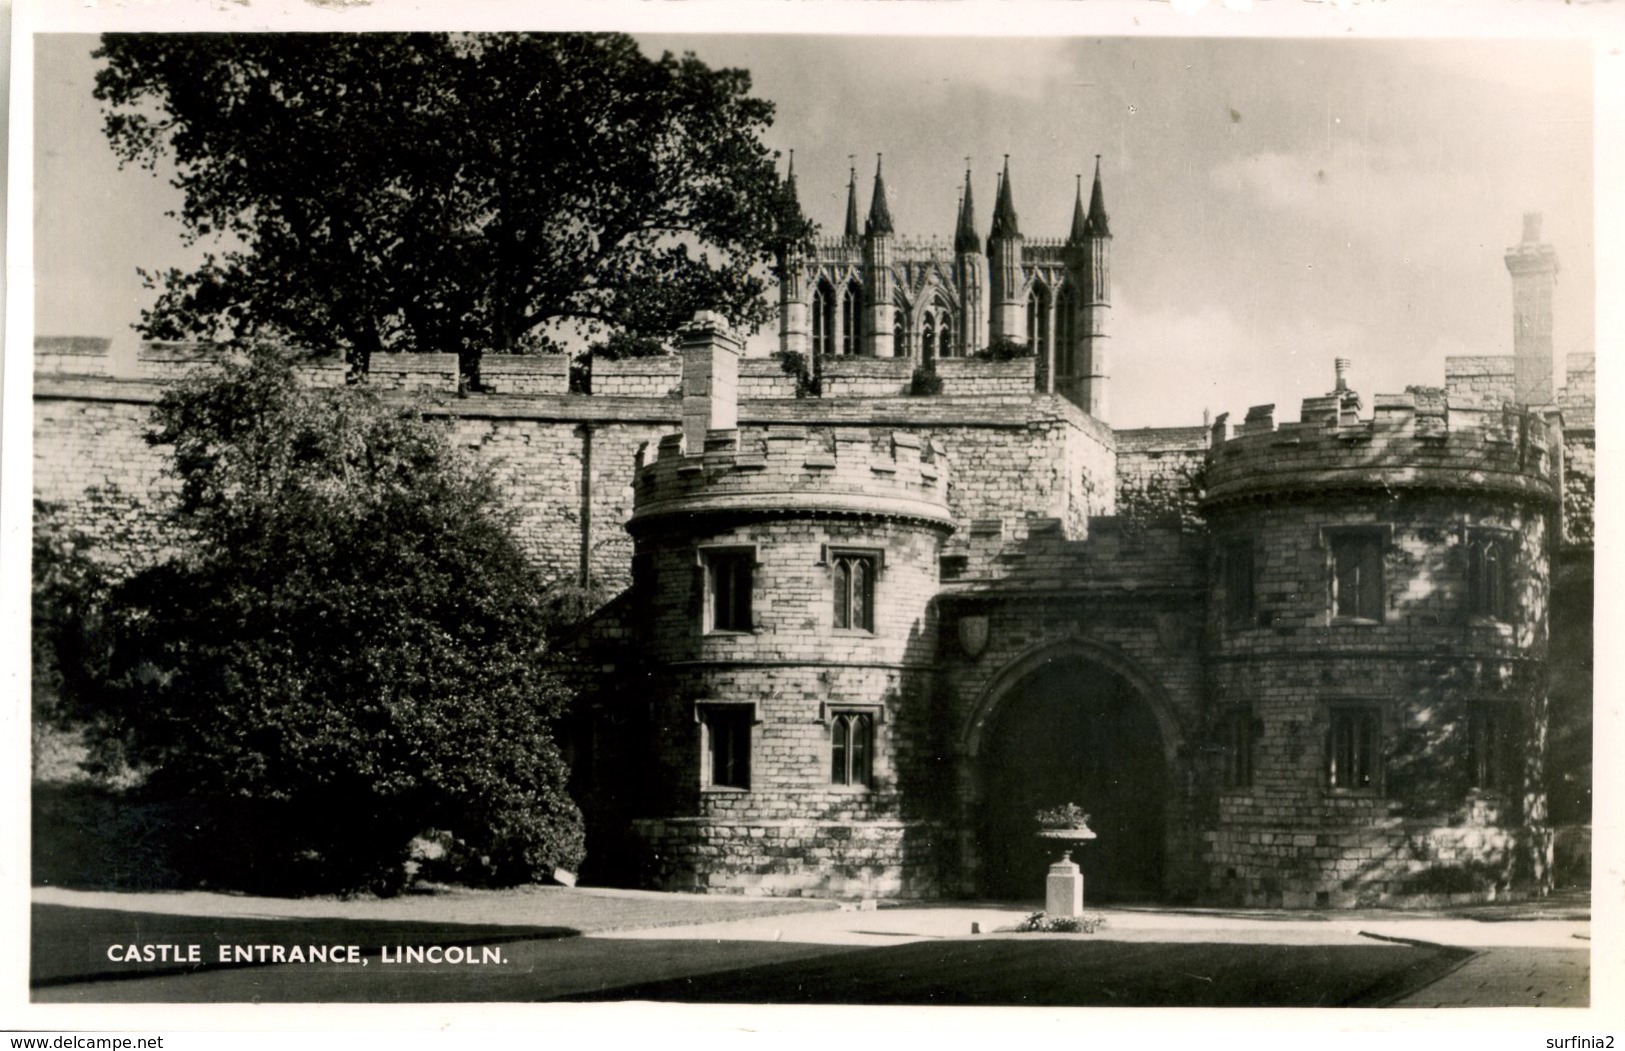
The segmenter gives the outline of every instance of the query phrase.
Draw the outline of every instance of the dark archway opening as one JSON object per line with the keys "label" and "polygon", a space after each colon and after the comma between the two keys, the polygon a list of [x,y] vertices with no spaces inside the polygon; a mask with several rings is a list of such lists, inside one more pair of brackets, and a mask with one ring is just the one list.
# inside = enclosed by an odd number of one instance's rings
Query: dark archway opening
{"label": "dark archway opening", "polygon": [[978,759],[982,791],[978,834],[982,894],[992,899],[1042,900],[1047,866],[1059,856],[1059,845],[1037,837],[1036,810],[1075,801],[1092,815],[1090,825],[1098,837],[1072,855],[1084,868],[1086,902],[1155,901],[1163,891],[1167,772],[1160,730],[1151,707],[1125,679],[1099,666],[1081,661],[1059,661],[1032,675],[1005,698],[983,738]]}

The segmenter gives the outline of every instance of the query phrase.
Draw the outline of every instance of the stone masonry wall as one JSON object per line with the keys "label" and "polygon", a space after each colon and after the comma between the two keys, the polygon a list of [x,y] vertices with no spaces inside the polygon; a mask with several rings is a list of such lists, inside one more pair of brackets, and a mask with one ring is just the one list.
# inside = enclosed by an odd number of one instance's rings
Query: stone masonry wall
{"label": "stone masonry wall", "polygon": [[823,394],[827,398],[875,398],[896,397],[906,393],[912,375],[913,363],[905,358],[892,358],[840,357],[824,357],[819,364]]}
{"label": "stone masonry wall", "polygon": [[1003,362],[980,361],[975,359],[953,358],[937,359],[935,369],[943,384],[942,393],[948,396],[968,397],[979,396],[1019,396],[1031,393],[1034,389],[1035,359],[1030,357]]}
{"label": "stone masonry wall", "polygon": [[742,358],[739,362],[739,397],[743,400],[771,398],[794,398],[796,394],[796,377],[785,372],[780,360],[776,358]]}
{"label": "stone masonry wall", "polygon": [[113,371],[109,351],[110,339],[91,337],[39,337],[34,342],[34,368],[36,373],[107,376]]}
{"label": "stone masonry wall", "polygon": [[[1104,672],[1125,676],[1144,702],[1155,710],[1163,739],[1157,743],[1170,759],[1163,825],[1166,893],[1187,900],[1196,897],[1203,874],[1188,863],[1197,856],[1200,831],[1185,761],[1196,740],[1203,692],[1200,598],[1206,545],[1202,538],[1173,529],[1122,529],[1116,519],[1097,520],[1085,541],[1068,540],[1057,527],[1017,539],[983,536],[972,540],[968,577],[948,586],[941,600],[944,642],[938,660],[944,722],[954,763],[958,837],[955,847],[960,894],[980,894],[983,859],[977,832],[983,800],[983,772],[977,764],[987,734],[999,717],[1013,670],[1060,663],[1074,668],[1079,690],[1090,690],[1090,676]],[[956,626],[962,617],[987,617],[986,649],[974,655],[961,646]]]}
{"label": "stone masonry wall", "polygon": [[[457,441],[492,462],[507,499],[519,512],[521,540],[548,580],[576,580],[583,544],[588,544],[594,581],[614,591],[628,584],[631,542],[622,528],[631,510],[631,482],[638,447],[669,431],[680,415],[675,398],[479,394],[417,402],[428,414],[453,422]],[[1032,396],[1013,408],[937,398],[839,402],[826,399],[747,401],[740,408],[747,422],[800,425],[812,419],[841,424],[832,430],[900,427],[943,446],[958,479],[948,498],[956,520],[997,519],[1011,536],[1028,517],[1056,516],[1080,524],[1111,478],[1110,439],[1079,413],[1073,419],[1048,396]],[[135,562],[148,556],[148,544],[120,542],[130,524],[138,537],[150,536],[160,512],[149,497],[162,476],[163,452],[144,443],[148,415],[163,387],[149,383],[42,375],[36,380],[34,446],[35,492],[39,498],[70,505],[75,526],[122,546],[113,558]],[[592,432],[590,519],[582,515],[583,462],[589,428]]]}
{"label": "stone masonry wall", "polygon": [[1123,429],[1116,432],[1117,513],[1131,518],[1151,520],[1168,517],[1194,522],[1195,514],[1196,488],[1208,447],[1208,430],[1203,427]]}
{"label": "stone masonry wall", "polygon": [[482,358],[480,365],[480,378],[483,385],[494,393],[511,394],[567,394],[569,389],[570,356],[565,354],[543,354],[539,355],[488,355]]}
{"label": "stone masonry wall", "polygon": [[[1345,416],[1323,398],[1306,401],[1301,423],[1274,428],[1254,413],[1244,434],[1214,447],[1206,508],[1214,540],[1213,580],[1224,581],[1223,554],[1243,543],[1251,553],[1253,607],[1237,620],[1222,583],[1211,592],[1207,628],[1211,704],[1203,712],[1202,732],[1218,740],[1223,718],[1235,712],[1251,725],[1251,776],[1245,783],[1226,787],[1215,764],[1199,772],[1207,780],[1199,797],[1212,803],[1204,852],[1207,898],[1247,905],[1296,907],[1439,903],[1456,898],[1538,894],[1550,886],[1550,833],[1545,814],[1546,666],[1550,594],[1547,528],[1553,494],[1547,434],[1539,416],[1468,409],[1420,390],[1405,396],[1377,396],[1374,421]],[[1380,613],[1372,617],[1338,616],[1334,601],[1334,540],[1352,528],[1380,544]],[[1505,621],[1473,613],[1469,603],[1467,542],[1485,532],[1511,541],[1511,616]],[[1373,715],[1379,740],[1369,787],[1333,786],[1328,773],[1333,714],[1348,708]],[[1505,788],[1476,789],[1470,762],[1474,713],[1492,705],[1512,755]]]}
{"label": "stone masonry wall", "polygon": [[1445,389],[1452,403],[1463,406],[1497,407],[1516,400],[1514,385],[1514,359],[1510,356],[1452,356],[1445,359]]}
{"label": "stone masonry wall", "polygon": [[594,396],[660,398],[676,396],[681,392],[682,370],[682,358],[676,355],[655,357],[631,358],[620,360],[594,360],[592,364],[592,388]]}
{"label": "stone masonry wall", "polygon": [[[642,613],[638,700],[652,706],[654,750],[641,758],[647,788],[630,823],[645,852],[639,868],[657,886],[779,894],[928,894],[937,886],[930,823],[909,808],[917,791],[935,626],[931,608],[941,537],[952,529],[946,510],[947,471],[938,450],[906,433],[846,431],[829,441],[800,427],[713,433],[703,454],[682,455],[673,435],[639,473],[633,529],[643,565],[632,599]],[[751,631],[708,631],[704,622],[705,552],[718,547],[753,550]],[[706,777],[703,712],[711,706],[747,704],[753,715],[749,787],[711,786]],[[838,629],[833,624],[832,551],[868,552],[878,570],[873,592],[874,630]],[[875,729],[873,779],[868,785],[834,784],[830,774],[831,718],[843,708],[871,713]]]}
{"label": "stone masonry wall", "polygon": [[34,408],[33,474],[35,498],[57,509],[55,515],[63,526],[99,542],[92,549],[97,558],[134,568],[163,551],[162,519],[177,487],[162,475],[162,458],[142,440],[156,391],[147,385],[97,380],[71,384],[71,396],[57,396],[63,386],[52,383],[47,390],[36,389]]}

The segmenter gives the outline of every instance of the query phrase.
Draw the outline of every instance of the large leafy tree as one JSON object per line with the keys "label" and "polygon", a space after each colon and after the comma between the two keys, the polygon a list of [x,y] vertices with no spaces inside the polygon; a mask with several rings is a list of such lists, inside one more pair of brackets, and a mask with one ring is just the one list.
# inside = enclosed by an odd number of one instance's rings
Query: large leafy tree
{"label": "large leafy tree", "polygon": [[720,310],[736,324],[758,325],[766,316],[762,293],[773,241],[784,234],[780,184],[760,134],[771,123],[772,104],[750,96],[748,72],[710,69],[691,54],[650,60],[627,36],[587,34],[111,35],[103,37],[95,94],[104,104],[106,134],[121,161],[170,171],[185,200],[178,214],[188,238],[215,245],[198,269],[147,275],[163,292],[140,326],[149,339],[279,334],[318,349],[340,346],[362,369],[378,350],[456,351],[471,374],[484,351],[556,349],[561,324],[575,323],[644,335],[664,335],[698,309]]}
{"label": "large leafy tree", "polygon": [[89,715],[99,744],[150,775],[145,789],[159,798],[193,800],[216,825],[210,866],[218,880],[278,891],[337,891],[398,885],[410,840],[430,828],[454,835],[466,877],[507,884],[531,880],[582,860],[580,813],[564,792],[566,773],[551,730],[568,696],[548,670],[539,584],[518,547],[491,481],[452,447],[440,427],[383,404],[363,389],[311,390],[299,385],[280,353],[260,347],[186,381],[162,397],[149,440],[173,450],[180,552],[114,588],[103,622],[112,650],[106,686]]}

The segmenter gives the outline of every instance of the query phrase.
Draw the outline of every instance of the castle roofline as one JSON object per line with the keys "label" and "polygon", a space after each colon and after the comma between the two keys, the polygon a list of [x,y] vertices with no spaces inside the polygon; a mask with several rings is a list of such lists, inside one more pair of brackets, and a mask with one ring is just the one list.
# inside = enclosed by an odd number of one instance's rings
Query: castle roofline
{"label": "castle roofline", "polygon": [[1299,421],[1276,423],[1273,405],[1254,406],[1234,436],[1228,436],[1228,413],[1218,417],[1212,428],[1204,509],[1243,499],[1275,497],[1293,493],[1309,496],[1333,490],[1370,489],[1389,493],[1402,489],[1483,491],[1547,501],[1556,493],[1552,451],[1559,440],[1546,413],[1509,407],[1492,409],[1451,404],[1442,388],[1412,387],[1402,394],[1375,395],[1372,418],[1362,419],[1347,410],[1349,391],[1303,399]]}
{"label": "castle roofline", "polygon": [[949,468],[944,447],[911,432],[847,429],[834,433],[792,425],[750,429],[728,428],[707,430],[702,449],[690,449],[682,434],[667,435],[652,449],[646,444],[638,453],[633,514],[626,527],[634,533],[647,530],[653,522],[702,516],[746,517],[769,516],[889,518],[919,522],[950,532],[956,527],[947,503]]}

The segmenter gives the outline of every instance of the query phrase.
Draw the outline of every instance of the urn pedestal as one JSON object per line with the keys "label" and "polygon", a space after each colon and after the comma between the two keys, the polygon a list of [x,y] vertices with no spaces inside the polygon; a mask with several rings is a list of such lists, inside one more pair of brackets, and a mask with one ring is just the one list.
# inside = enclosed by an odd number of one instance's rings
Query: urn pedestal
{"label": "urn pedestal", "polygon": [[1084,879],[1080,866],[1071,859],[1071,852],[1095,837],[1095,833],[1086,828],[1044,829],[1039,832],[1041,838],[1060,841],[1066,844],[1059,859],[1049,867],[1046,879],[1045,913],[1053,917],[1079,917],[1083,914],[1084,894]]}

